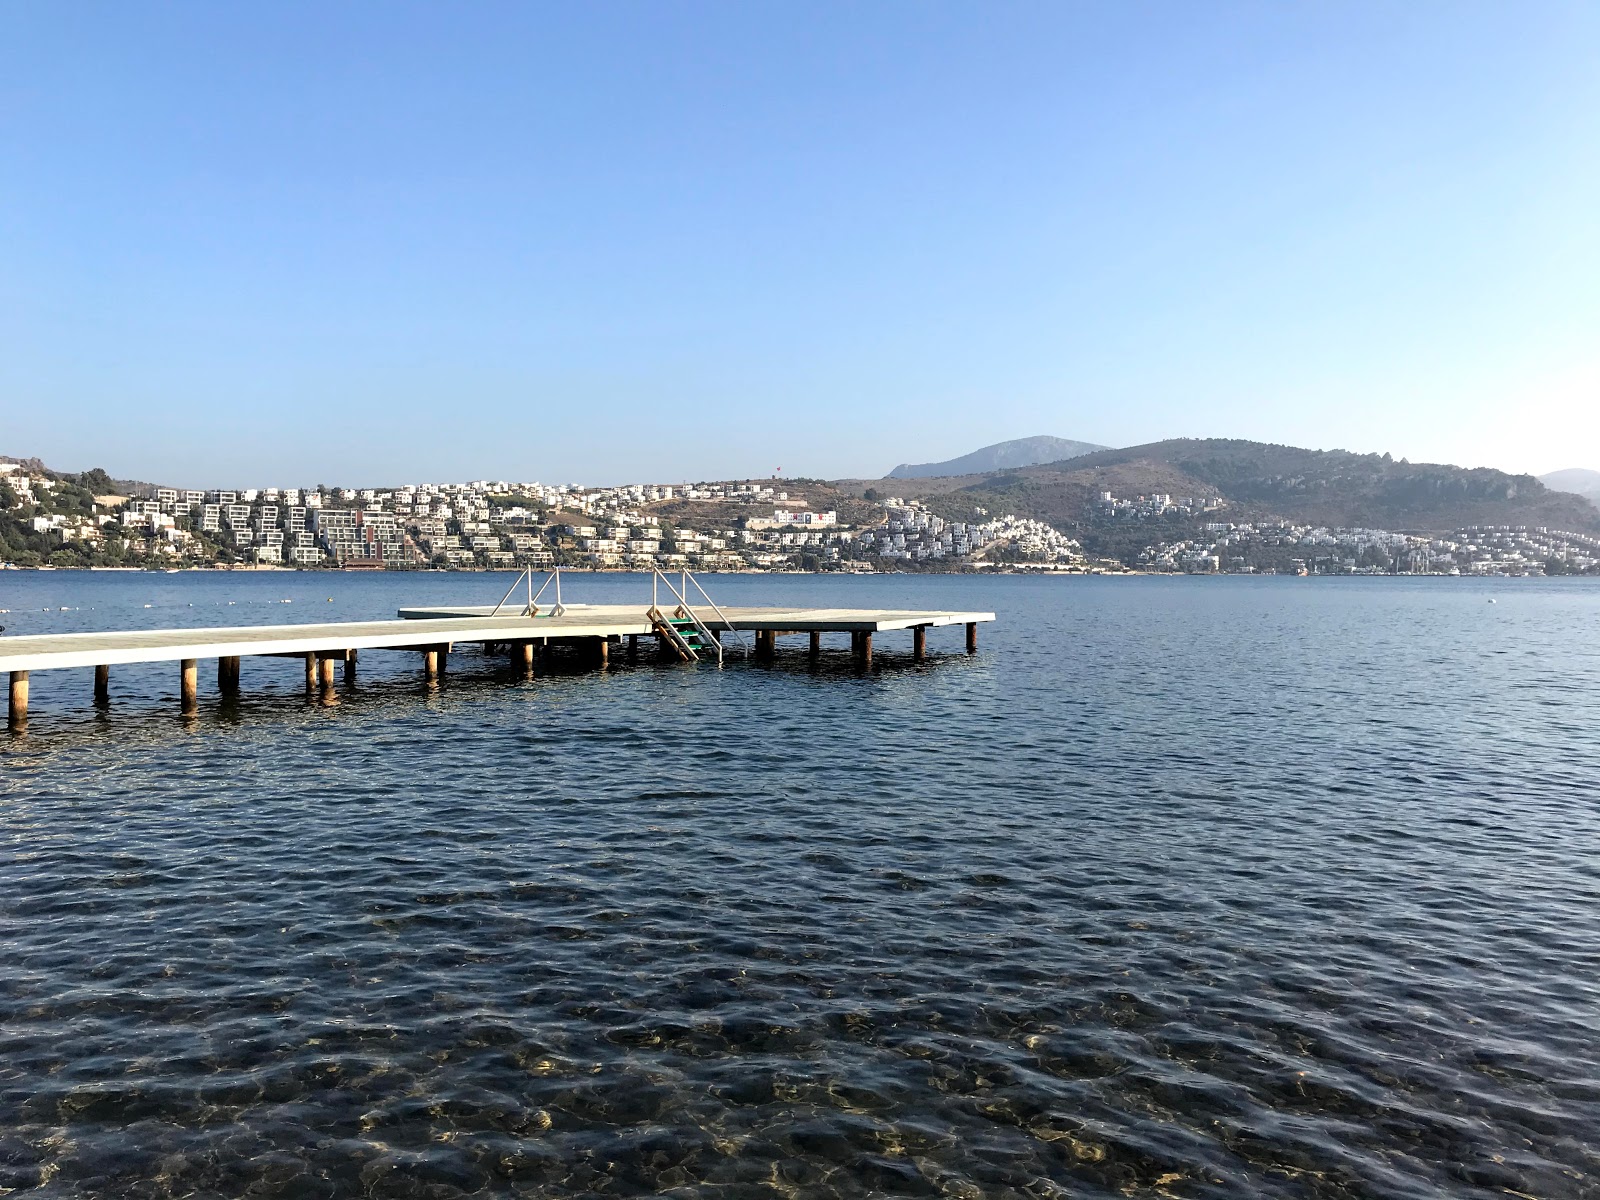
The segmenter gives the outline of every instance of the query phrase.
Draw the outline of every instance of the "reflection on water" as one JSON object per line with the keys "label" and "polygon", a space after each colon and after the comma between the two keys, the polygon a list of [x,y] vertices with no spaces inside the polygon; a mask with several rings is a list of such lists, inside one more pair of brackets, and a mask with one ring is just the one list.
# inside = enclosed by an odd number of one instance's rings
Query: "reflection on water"
{"label": "reflection on water", "polygon": [[[1598,891],[1600,587],[1552,583],[797,579],[723,580],[718,600],[995,608],[1003,617],[969,660],[958,629],[932,637],[926,666],[886,636],[870,676],[852,670],[842,643],[812,672],[801,642],[777,662],[712,670],[619,661],[604,675],[556,663],[525,681],[502,660],[464,653],[430,686],[412,656],[363,654],[357,683],[307,695],[299,662],[245,660],[240,696],[179,717],[174,670],[118,669],[105,709],[75,672],[37,673],[32,728],[0,753],[0,1186],[62,1196],[1112,1196],[1578,1196],[1596,1193],[1600,1081]],[[155,601],[96,582],[97,617],[154,624],[143,603],[195,604],[203,623],[258,619],[251,589],[302,587],[301,578],[162,578]],[[346,617],[382,615],[434,580],[309,580],[319,604]],[[25,584],[60,593],[66,572]]]}

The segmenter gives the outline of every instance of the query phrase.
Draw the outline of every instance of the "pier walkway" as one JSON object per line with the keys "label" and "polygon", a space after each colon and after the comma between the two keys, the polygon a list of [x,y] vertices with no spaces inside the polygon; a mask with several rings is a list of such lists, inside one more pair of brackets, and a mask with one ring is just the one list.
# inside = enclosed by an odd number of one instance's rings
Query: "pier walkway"
{"label": "pier walkway", "polygon": [[216,659],[218,687],[223,694],[238,692],[240,659],[246,655],[303,658],[307,688],[333,687],[335,662],[342,662],[347,680],[353,678],[359,650],[419,652],[425,677],[437,677],[456,644],[477,644],[508,655],[530,675],[552,644],[586,647],[595,666],[606,666],[611,644],[626,639],[630,657],[637,656],[639,637],[653,637],[658,653],[692,662],[711,655],[721,663],[723,634],[754,634],[754,646],[744,648],[757,657],[772,657],[778,636],[808,634],[810,654],[818,655],[823,633],[850,633],[856,662],[870,668],[874,633],[911,630],[915,658],[924,657],[926,629],[965,624],[967,652],[976,652],[976,625],[995,620],[993,613],[927,611],[677,606],[667,613],[655,605],[558,605],[549,614],[536,610],[532,597],[522,613],[497,606],[401,609],[397,620],[211,628],[185,628],[0,637],[0,671],[10,675],[9,719],[13,729],[26,723],[29,672],[49,669],[94,667],[96,700],[107,699],[112,665],[166,661],[180,662],[180,699],[183,711],[194,712],[198,699],[198,659]]}

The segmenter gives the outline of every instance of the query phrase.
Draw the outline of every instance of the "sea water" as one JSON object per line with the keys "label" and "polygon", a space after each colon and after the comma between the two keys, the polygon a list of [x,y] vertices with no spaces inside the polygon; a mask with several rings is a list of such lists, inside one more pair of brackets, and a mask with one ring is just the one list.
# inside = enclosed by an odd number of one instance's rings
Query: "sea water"
{"label": "sea water", "polygon": [[[218,699],[203,663],[200,714],[178,715],[176,663],[113,668],[111,704],[95,708],[89,671],[35,672],[28,733],[0,741],[0,1187],[47,1196],[1374,1196],[1584,1196],[1600,1185],[1600,581],[746,576],[706,579],[723,603],[995,610],[970,658],[960,628],[931,631],[927,662],[912,662],[909,633],[878,635],[872,672],[858,672],[840,635],[813,664],[799,638],[771,664],[731,655],[726,669],[614,659],[604,674],[561,660],[531,682],[465,647],[431,686],[413,653],[362,652],[355,684],[308,699],[297,661],[245,658],[240,699]],[[95,573],[0,574],[3,636],[76,630],[391,617],[401,604],[493,603],[511,576]],[[645,578],[575,575],[562,581],[568,602],[646,601]]]}

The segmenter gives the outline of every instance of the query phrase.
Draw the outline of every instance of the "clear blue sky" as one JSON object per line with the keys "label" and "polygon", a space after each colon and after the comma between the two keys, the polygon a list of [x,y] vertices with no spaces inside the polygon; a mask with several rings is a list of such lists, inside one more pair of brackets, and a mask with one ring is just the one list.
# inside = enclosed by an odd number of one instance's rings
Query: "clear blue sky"
{"label": "clear blue sky", "polygon": [[1036,432],[1122,445],[1175,436],[1237,436],[1534,471],[1600,464],[1600,4],[1555,2],[862,4],[164,3],[9,0],[0,7],[0,452],[193,485],[502,477],[609,482],[769,474],[868,475]]}

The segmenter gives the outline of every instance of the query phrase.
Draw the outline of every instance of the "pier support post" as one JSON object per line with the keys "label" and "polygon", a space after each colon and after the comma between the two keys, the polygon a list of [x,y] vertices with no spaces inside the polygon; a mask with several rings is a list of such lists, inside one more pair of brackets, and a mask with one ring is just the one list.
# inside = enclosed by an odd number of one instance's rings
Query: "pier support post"
{"label": "pier support post", "polygon": [[514,661],[520,666],[522,674],[526,677],[532,677],[535,673],[535,644],[531,641],[526,641],[515,645]]}
{"label": "pier support post", "polygon": [[628,634],[627,657],[628,663],[636,663],[638,659],[638,634]]}
{"label": "pier support post", "polygon": [[103,664],[95,666],[94,687],[94,699],[97,704],[109,703],[109,665]]}
{"label": "pier support post", "polygon": [[915,661],[923,661],[926,657],[926,626],[915,626],[913,630],[913,656]]}
{"label": "pier support post", "polygon": [[198,681],[197,659],[182,659],[181,664],[180,691],[181,709],[184,714],[192,714],[198,709]]}
{"label": "pier support post", "polygon": [[321,689],[326,690],[333,689],[335,682],[335,658],[330,656],[320,657],[319,666],[319,682]]}
{"label": "pier support post", "polygon": [[444,668],[446,655],[442,647],[438,646],[429,647],[423,651],[423,665],[425,678],[429,680],[437,679]]}
{"label": "pier support post", "polygon": [[304,657],[305,673],[305,685],[308,692],[316,689],[318,685],[318,675],[319,671],[317,654],[308,652]]}
{"label": "pier support post", "polygon": [[809,634],[809,641],[808,652],[810,657],[814,659],[820,656],[821,646],[821,631],[817,630],[812,630]]}
{"label": "pier support post", "polygon": [[756,635],[756,654],[758,658],[769,659],[775,657],[776,641],[776,630],[757,630]]}
{"label": "pier support post", "polygon": [[974,655],[977,651],[977,622],[968,622],[966,625],[966,652]]}
{"label": "pier support post", "polygon": [[855,641],[855,653],[857,661],[863,667],[870,668],[872,661],[872,632],[864,631],[853,634]]}
{"label": "pier support post", "polygon": [[9,701],[8,718],[11,729],[19,729],[26,725],[29,695],[29,673],[25,671],[12,671],[9,675]]}
{"label": "pier support post", "polygon": [[343,683],[348,686],[354,684],[356,679],[358,654],[354,648],[345,652],[343,672]]}
{"label": "pier support post", "polygon": [[226,695],[236,694],[239,690],[240,674],[240,658],[236,656],[223,656],[218,658],[217,667],[217,680],[219,691]]}
{"label": "pier support post", "polygon": [[609,646],[609,638],[601,637],[596,640],[595,654],[597,666],[601,669],[607,669],[609,660],[608,654]]}

